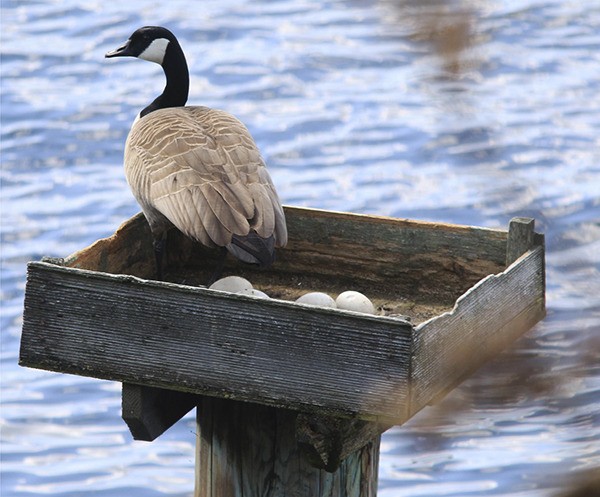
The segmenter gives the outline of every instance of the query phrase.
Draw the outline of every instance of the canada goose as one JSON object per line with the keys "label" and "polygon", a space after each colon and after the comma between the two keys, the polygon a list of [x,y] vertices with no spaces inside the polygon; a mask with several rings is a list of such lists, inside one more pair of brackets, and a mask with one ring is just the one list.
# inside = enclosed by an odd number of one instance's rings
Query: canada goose
{"label": "canada goose", "polygon": [[162,258],[167,232],[173,225],[187,236],[209,247],[223,247],[223,259],[228,252],[245,262],[268,266],[274,261],[275,247],[283,247],[287,241],[287,230],[283,209],[262,157],[249,131],[238,119],[226,112],[199,106],[185,106],[189,88],[189,73],[184,54],[176,37],[166,28],[149,26],[136,30],[124,45],[106,54],[107,58],[131,56],[161,64],[166,77],[166,86],[162,94],[141,111],[132,126],[125,145],[124,162],[127,181],[149,224],[153,235],[158,278],[162,279]]}

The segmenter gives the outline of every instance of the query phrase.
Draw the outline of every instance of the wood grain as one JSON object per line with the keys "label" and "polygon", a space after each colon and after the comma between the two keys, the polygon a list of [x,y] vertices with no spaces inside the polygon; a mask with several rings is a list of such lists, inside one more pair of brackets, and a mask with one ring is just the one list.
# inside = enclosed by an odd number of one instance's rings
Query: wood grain
{"label": "wood grain", "polygon": [[[476,366],[455,367],[456,352],[489,358],[517,334],[509,333],[511,326],[529,327],[541,318],[538,301],[543,311],[543,247],[532,262],[526,257],[511,271],[481,282],[463,296],[452,313],[442,315],[414,333],[410,324],[396,320],[307,307],[274,300],[264,301],[192,287],[75,269],[77,265],[99,265],[102,269],[125,270],[118,262],[125,252],[122,245],[132,244],[127,265],[140,269],[147,254],[142,239],[147,236],[144,219],[138,217],[125,224],[115,236],[65,260],[66,268],[44,263],[30,263],[26,295],[21,360],[22,365],[134,383],[152,387],[252,401],[327,416],[342,416],[386,424],[399,423],[456,382]],[[371,262],[386,260],[386,275],[379,278],[382,288],[394,293],[399,277],[387,277],[416,257],[420,249],[429,265],[443,253],[449,260],[436,264],[460,279],[463,275],[458,259],[466,263],[483,253],[476,275],[487,263],[496,268],[507,254],[507,232],[301,209],[289,209],[290,224],[306,234],[297,258],[304,260],[303,272],[320,272],[328,280],[330,269],[310,262],[310,254],[336,260],[342,266],[354,261],[364,272],[378,265]],[[422,277],[421,285],[433,296],[442,286],[437,277]],[[487,354],[474,353],[494,332],[500,339],[489,341]],[[299,262],[282,261],[281,275]],[[341,251],[340,240],[349,248]],[[481,332],[484,342],[476,340]]]}
{"label": "wood grain", "polygon": [[[394,295],[411,300],[450,303],[484,276],[504,270],[507,231],[364,215],[291,207],[285,207],[289,236],[288,246],[277,251],[277,261],[270,270],[262,271],[229,259],[226,269],[247,277],[259,286],[267,284],[283,286],[333,282],[337,288],[365,289],[376,295]],[[127,274],[147,278],[152,277],[154,269],[151,234],[146,221],[140,214],[122,225],[113,236],[103,239],[65,259],[66,266],[118,274]],[[170,281],[194,281],[205,284],[211,275],[220,253],[188,240],[179,232],[171,230],[167,244],[167,276]]]}
{"label": "wood grain", "polygon": [[193,394],[178,391],[124,383],[122,387],[122,416],[135,440],[153,441],[196,406],[199,401],[199,397]]}
{"label": "wood grain", "polygon": [[358,419],[349,419],[303,413],[299,413],[296,419],[296,436],[299,446],[313,466],[331,472],[336,471],[342,462],[351,454],[364,446],[384,433],[384,432],[392,426]]}
{"label": "wood grain", "polygon": [[544,286],[544,246],[537,246],[522,257],[519,262],[500,274],[488,276],[459,299],[453,310],[418,326],[414,332],[414,353],[412,358],[410,412],[412,416],[430,402],[444,395],[485,362],[491,358],[544,317],[545,313]]}
{"label": "wood grain", "polygon": [[[196,497],[292,496],[337,497],[375,497],[380,434],[393,424],[400,424],[449,390],[544,316],[544,239],[533,231],[533,221],[518,218],[504,231],[285,207],[290,240],[273,269],[264,272],[227,264],[256,284],[287,291],[308,288],[332,293],[349,288],[368,291],[384,306],[393,301],[415,310],[426,320],[416,327],[405,321],[217,292],[192,286],[211,273],[216,254],[171,231],[168,242],[168,283],[146,280],[155,272],[151,236],[145,219],[139,215],[123,224],[115,234],[63,260],[29,263],[20,356],[20,365],[124,382],[123,415],[136,438],[153,440],[198,402]],[[455,306],[450,312],[438,313],[449,304]]]}
{"label": "wood grain", "polygon": [[330,309],[323,309],[274,300],[265,300],[209,290],[61,267],[39,262],[29,264],[20,360],[22,365],[155,387],[245,400],[310,412],[375,419],[382,417],[404,420],[406,416],[407,380],[410,360],[412,327],[403,321]]}
{"label": "wood grain", "polygon": [[518,217],[510,220],[509,229],[507,244],[506,259],[506,265],[507,267],[514,263],[518,258],[529,250],[534,246],[535,232],[535,223],[534,219]]}
{"label": "wood grain", "polygon": [[303,454],[295,440],[296,412],[253,404],[219,399],[204,398],[198,409],[197,418],[198,437],[195,497],[285,497],[290,496],[323,497],[376,497],[379,442],[378,436],[363,447],[349,455],[335,472],[327,472],[313,467]]}

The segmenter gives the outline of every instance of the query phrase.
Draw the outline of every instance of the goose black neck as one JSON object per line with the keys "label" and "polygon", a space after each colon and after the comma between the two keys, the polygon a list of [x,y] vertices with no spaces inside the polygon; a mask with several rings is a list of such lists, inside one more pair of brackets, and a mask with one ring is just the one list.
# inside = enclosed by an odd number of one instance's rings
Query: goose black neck
{"label": "goose black neck", "polygon": [[182,50],[177,41],[172,41],[168,44],[162,65],[166,78],[166,85],[162,94],[153,101],[150,105],[143,109],[140,115],[142,117],[149,113],[163,108],[184,106],[187,102],[189,91],[189,73],[187,64]]}

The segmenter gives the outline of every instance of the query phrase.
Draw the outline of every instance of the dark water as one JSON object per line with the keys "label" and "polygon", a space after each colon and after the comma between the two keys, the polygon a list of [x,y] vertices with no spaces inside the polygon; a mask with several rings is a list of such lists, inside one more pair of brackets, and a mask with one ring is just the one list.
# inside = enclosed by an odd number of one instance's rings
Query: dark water
{"label": "dark water", "polygon": [[107,61],[102,57],[142,24],[164,24],[177,33],[188,56],[192,75],[190,102],[231,110],[249,126],[266,158],[282,199],[288,204],[504,228],[512,216],[532,216],[547,239],[547,319],[493,363],[486,366],[442,402],[383,436],[379,496],[553,496],[578,472],[600,467],[600,5],[596,2],[570,2],[546,0],[447,2],[356,1],[282,1],[130,2],[65,1],[7,2],[2,3],[2,133],[1,137],[2,181],[1,490],[2,496],[182,496],[192,494],[194,426],[190,416],[152,444],[132,441],[120,416],[120,388],[117,384],[17,367],[26,261],[46,255],[64,256],[108,234],[138,210],[125,182],[121,165],[123,143],[133,118],[163,87],[159,67],[135,60]]}

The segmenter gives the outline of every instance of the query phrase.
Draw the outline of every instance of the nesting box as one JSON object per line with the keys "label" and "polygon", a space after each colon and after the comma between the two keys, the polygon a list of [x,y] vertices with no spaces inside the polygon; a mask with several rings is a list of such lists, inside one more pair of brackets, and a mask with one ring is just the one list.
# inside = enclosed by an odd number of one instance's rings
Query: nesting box
{"label": "nesting box", "polygon": [[[533,220],[518,218],[503,230],[285,207],[290,243],[277,252],[277,261],[268,271],[230,260],[224,273],[242,275],[272,298],[268,300],[203,288],[212,272],[219,254],[190,241],[176,231],[169,232],[165,281],[152,281],[155,269],[150,230],[141,214],[124,223],[113,236],[102,240],[64,259],[29,263],[20,359],[21,365],[117,381],[187,398],[186,411],[194,402],[186,394],[246,402],[330,419],[347,420],[351,425],[386,427],[402,423],[450,389],[544,317],[544,237],[533,230]],[[358,290],[370,298],[377,309],[377,316],[297,304],[292,301],[308,291],[322,291],[334,296],[345,290]],[[140,419],[136,430],[152,430],[139,438],[153,439],[162,429]],[[338,461],[360,443],[355,441],[336,455]],[[177,411],[165,426],[182,414]],[[364,437],[374,437],[372,429]]]}

